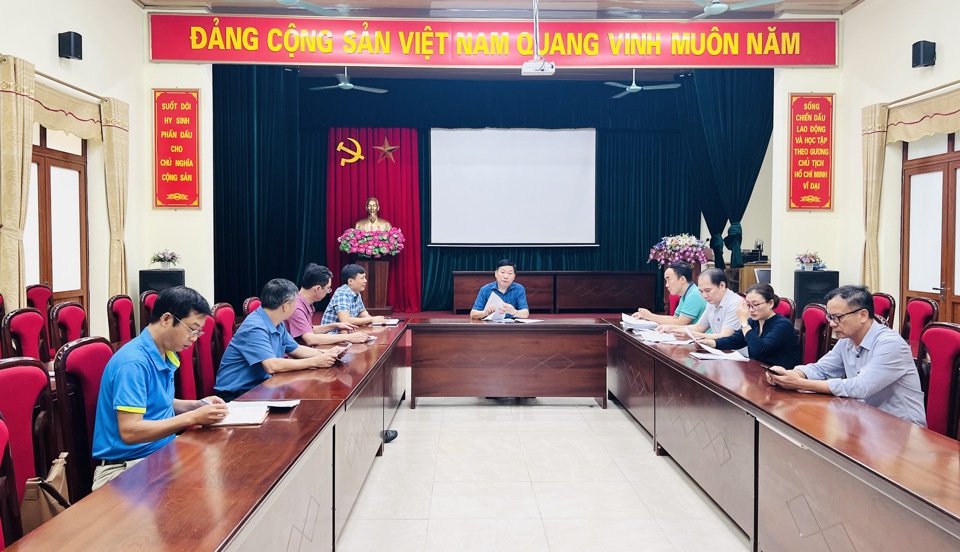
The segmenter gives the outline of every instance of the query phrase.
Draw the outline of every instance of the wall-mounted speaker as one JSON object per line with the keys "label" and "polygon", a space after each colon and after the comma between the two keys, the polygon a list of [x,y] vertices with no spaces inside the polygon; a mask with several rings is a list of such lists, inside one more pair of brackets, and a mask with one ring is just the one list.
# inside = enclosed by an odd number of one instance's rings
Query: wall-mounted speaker
{"label": "wall-mounted speaker", "polygon": [[78,33],[69,31],[58,34],[59,42],[59,57],[64,58],[82,60],[82,36]]}
{"label": "wall-mounted speaker", "polygon": [[924,41],[918,41],[913,44],[912,49],[912,67],[926,67],[935,65],[936,59],[936,45],[934,42]]}
{"label": "wall-mounted speaker", "polygon": [[794,283],[795,287],[794,298],[798,311],[801,312],[804,307],[811,303],[818,303],[825,304],[824,297],[827,292],[839,287],[839,271],[807,271],[797,270],[795,273]]}

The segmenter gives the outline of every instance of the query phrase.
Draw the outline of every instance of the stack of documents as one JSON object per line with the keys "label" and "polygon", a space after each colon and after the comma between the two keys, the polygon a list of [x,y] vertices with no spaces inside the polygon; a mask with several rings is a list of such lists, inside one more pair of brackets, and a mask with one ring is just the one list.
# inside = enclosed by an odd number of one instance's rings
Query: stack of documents
{"label": "stack of documents", "polygon": [[722,351],[705,345],[701,342],[698,341],[697,344],[708,352],[691,352],[692,357],[703,360],[717,359],[721,359],[739,361],[748,361],[748,358],[736,351],[725,353]]}
{"label": "stack of documents", "polygon": [[622,324],[624,328],[638,330],[651,330],[656,329],[659,325],[658,323],[641,319],[637,319],[627,314],[622,314]]}

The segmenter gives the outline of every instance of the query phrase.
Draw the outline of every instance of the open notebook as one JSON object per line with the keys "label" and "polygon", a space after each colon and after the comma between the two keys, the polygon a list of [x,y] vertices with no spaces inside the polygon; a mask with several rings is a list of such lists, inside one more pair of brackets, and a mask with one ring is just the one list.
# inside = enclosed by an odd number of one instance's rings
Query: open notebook
{"label": "open notebook", "polygon": [[253,426],[260,425],[265,420],[270,409],[282,410],[292,408],[299,404],[299,400],[291,400],[289,401],[234,401],[227,404],[228,410],[228,415],[221,421],[211,426]]}

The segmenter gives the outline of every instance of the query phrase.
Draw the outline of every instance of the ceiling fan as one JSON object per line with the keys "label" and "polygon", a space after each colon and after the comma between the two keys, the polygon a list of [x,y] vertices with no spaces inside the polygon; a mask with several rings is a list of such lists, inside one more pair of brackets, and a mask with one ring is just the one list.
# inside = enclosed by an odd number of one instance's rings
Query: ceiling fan
{"label": "ceiling fan", "polygon": [[672,89],[680,87],[680,83],[674,83],[658,85],[652,85],[642,86],[636,84],[636,69],[633,69],[632,81],[629,85],[621,83],[608,81],[603,84],[625,89],[623,91],[611,97],[617,99],[632,93],[635,93],[644,90]]}
{"label": "ceiling fan", "polygon": [[704,8],[703,13],[692,18],[692,20],[723,14],[729,10],[733,11],[772,4],[777,2],[781,2],[784,0],[750,0],[734,4],[727,4],[718,0],[694,0],[692,1]]}
{"label": "ceiling fan", "polygon": [[336,77],[339,83],[335,85],[312,87],[308,90],[322,90],[338,88],[344,90],[357,90],[374,93],[381,94],[388,92],[388,90],[379,88],[368,87],[355,85],[350,82],[347,72],[347,67],[344,67],[344,74],[337,74]]}

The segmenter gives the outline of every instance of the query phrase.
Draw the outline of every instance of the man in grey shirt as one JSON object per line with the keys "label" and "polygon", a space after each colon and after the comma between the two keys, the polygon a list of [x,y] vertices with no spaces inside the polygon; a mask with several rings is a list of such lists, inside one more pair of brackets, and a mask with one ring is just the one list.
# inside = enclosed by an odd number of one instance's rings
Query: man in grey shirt
{"label": "man in grey shirt", "polygon": [[678,339],[688,339],[687,329],[698,339],[707,337],[712,338],[726,337],[740,329],[740,324],[737,314],[737,310],[743,299],[727,287],[727,279],[723,269],[711,268],[702,272],[698,280],[699,291],[707,302],[706,308],[698,321],[690,325],[663,325],[658,327],[657,331],[673,333]]}
{"label": "man in grey shirt", "polygon": [[833,349],[815,363],[799,366],[790,371],[775,365],[766,376],[768,383],[790,389],[810,391],[857,399],[899,417],[925,427],[926,421],[922,390],[909,345],[895,332],[874,320],[874,309],[872,295],[864,286],[843,286],[827,294],[827,318],[839,340]]}

